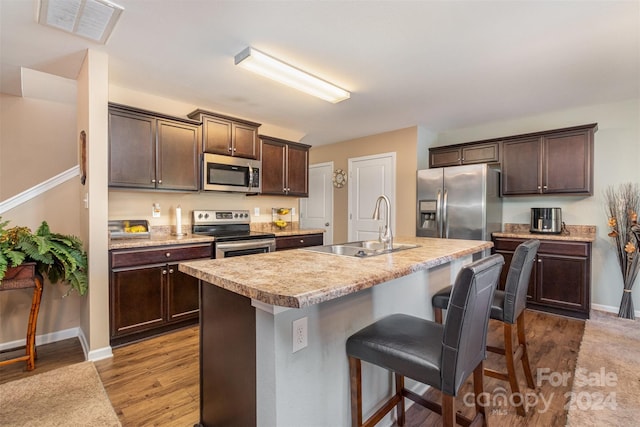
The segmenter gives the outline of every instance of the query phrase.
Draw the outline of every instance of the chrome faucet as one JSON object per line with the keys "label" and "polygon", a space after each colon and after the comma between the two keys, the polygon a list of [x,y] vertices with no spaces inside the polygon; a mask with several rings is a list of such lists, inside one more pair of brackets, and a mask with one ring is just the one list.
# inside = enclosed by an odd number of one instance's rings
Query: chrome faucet
{"label": "chrome faucet", "polygon": [[373,220],[380,220],[380,204],[383,199],[386,203],[386,214],[384,230],[379,230],[379,241],[383,243],[385,250],[393,250],[393,238],[391,229],[390,224],[391,211],[390,202],[388,197],[384,195],[380,195],[376,201],[375,209],[373,215]]}

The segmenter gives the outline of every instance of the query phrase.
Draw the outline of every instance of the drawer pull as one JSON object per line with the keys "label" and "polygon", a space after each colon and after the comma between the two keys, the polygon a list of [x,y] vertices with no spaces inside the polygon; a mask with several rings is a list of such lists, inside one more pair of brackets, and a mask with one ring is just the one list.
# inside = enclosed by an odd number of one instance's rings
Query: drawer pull
{"label": "drawer pull", "polygon": [[304,243],[304,239],[302,239],[301,238],[300,243]]}
{"label": "drawer pull", "polygon": [[168,252],[164,255],[168,258],[171,257],[171,253],[169,252]]}

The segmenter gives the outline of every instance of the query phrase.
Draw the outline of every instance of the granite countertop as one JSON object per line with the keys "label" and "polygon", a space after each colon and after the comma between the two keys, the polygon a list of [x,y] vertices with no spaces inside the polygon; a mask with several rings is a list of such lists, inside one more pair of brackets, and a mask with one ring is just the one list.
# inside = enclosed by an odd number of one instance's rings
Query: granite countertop
{"label": "granite countertop", "polygon": [[530,233],[530,224],[513,224],[505,223],[503,229],[505,231],[492,233],[493,237],[528,239],[551,240],[573,241],[586,242],[594,242],[596,239],[596,226],[586,225],[566,225],[562,233],[558,234]]}
{"label": "granite countertop", "polygon": [[178,236],[166,233],[154,233],[153,230],[149,238],[135,238],[113,239],[109,239],[109,250],[116,249],[142,248],[147,247],[173,245],[178,244],[209,243],[214,241],[214,237],[210,236],[196,235],[188,233],[182,236]]}
{"label": "granite countertop", "polygon": [[[142,248],[146,247],[170,245],[213,242],[216,239],[212,236],[195,235],[187,231],[187,227],[183,227],[184,236],[176,236],[170,232],[171,227],[165,226],[153,226],[151,229],[150,237],[144,238],[131,238],[109,239],[109,250],[116,249]],[[267,223],[267,227],[252,226],[253,231],[273,232],[276,237],[282,236],[305,235],[323,233],[327,230],[321,229],[312,229],[290,228],[282,230],[272,227],[270,223]]]}
{"label": "granite countertop", "polygon": [[269,232],[274,233],[276,237],[290,236],[297,235],[304,235],[321,233],[325,233],[327,230],[320,228],[300,228],[299,223],[300,222],[294,221],[295,222],[289,223],[285,229],[281,229],[277,227],[270,222],[251,222],[251,230],[261,232]]}
{"label": "granite countertop", "polygon": [[306,307],[353,293],[393,279],[405,276],[420,270],[425,270],[492,247],[493,242],[464,240],[408,237],[395,239],[395,243],[417,244],[421,247],[366,258],[348,257],[299,249],[240,257],[184,262],[179,264],[179,270],[230,291],[268,304],[296,308]]}
{"label": "granite countertop", "polygon": [[286,229],[282,230],[274,230],[272,231],[275,235],[277,237],[293,236],[300,235],[321,234],[325,233],[326,229],[291,229],[289,230]]}

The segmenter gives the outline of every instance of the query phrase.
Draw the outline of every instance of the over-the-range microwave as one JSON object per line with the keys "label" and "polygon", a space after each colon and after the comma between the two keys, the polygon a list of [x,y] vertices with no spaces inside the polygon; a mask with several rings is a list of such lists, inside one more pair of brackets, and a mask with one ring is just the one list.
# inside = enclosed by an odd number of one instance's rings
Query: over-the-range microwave
{"label": "over-the-range microwave", "polygon": [[261,161],[257,160],[214,154],[208,153],[204,153],[203,158],[203,184],[202,189],[208,191],[242,192],[243,193],[261,193]]}

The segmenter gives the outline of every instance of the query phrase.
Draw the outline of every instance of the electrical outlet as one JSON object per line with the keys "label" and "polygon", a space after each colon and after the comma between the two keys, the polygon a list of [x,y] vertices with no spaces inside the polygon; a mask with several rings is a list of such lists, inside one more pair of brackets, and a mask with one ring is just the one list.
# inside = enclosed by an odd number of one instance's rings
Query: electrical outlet
{"label": "electrical outlet", "polygon": [[295,208],[291,208],[291,215],[294,216],[296,215],[296,208],[294,207]]}
{"label": "electrical outlet", "polygon": [[306,347],[308,343],[307,328],[308,324],[307,317],[304,317],[293,321],[292,330],[293,345],[292,352],[294,353]]}
{"label": "electrical outlet", "polygon": [[260,215],[260,209],[259,207],[255,207],[254,210],[254,216],[256,216],[256,217]]}

